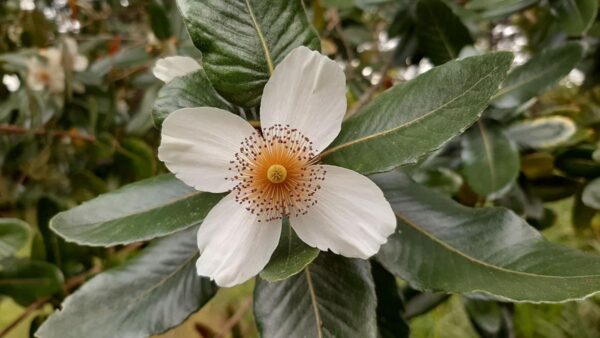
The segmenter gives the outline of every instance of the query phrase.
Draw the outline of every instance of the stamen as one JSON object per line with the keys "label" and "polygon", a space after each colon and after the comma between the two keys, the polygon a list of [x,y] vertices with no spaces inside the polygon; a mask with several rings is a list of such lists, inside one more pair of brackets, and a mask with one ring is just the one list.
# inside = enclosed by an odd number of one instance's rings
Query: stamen
{"label": "stamen", "polygon": [[318,159],[313,150],[312,142],[296,129],[292,128],[288,125],[277,124],[266,129],[261,136],[257,131],[243,141],[229,169],[233,175],[227,179],[237,183],[233,189],[236,201],[252,213],[259,216],[259,222],[279,219],[285,216],[306,214],[307,210],[316,203],[315,194],[320,188],[319,183],[324,180],[325,172],[320,166],[315,165]]}

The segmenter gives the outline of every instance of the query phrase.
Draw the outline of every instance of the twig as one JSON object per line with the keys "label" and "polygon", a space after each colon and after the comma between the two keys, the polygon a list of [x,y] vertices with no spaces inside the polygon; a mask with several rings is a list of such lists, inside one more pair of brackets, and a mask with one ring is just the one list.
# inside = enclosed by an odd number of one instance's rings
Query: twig
{"label": "twig", "polygon": [[95,142],[96,140],[95,136],[89,135],[84,135],[79,133],[75,130],[69,131],[47,131],[42,129],[33,131],[33,130],[13,125],[0,125],[0,134],[23,134],[32,133],[36,135],[46,135],[48,134],[54,137],[69,137],[73,139],[82,140],[91,142]]}
{"label": "twig", "polygon": [[[50,301],[52,298],[51,296],[39,299],[27,307],[21,315],[14,320],[6,327],[0,332],[0,338],[4,337],[24,320],[28,317],[35,311],[39,309]],[[95,267],[80,275],[73,277],[66,281],[63,287],[67,291],[71,290],[79,285],[84,283],[88,276],[101,272],[99,267]]]}
{"label": "twig", "polygon": [[216,338],[222,338],[226,336],[241,320],[247,311],[249,310],[252,303],[252,298],[248,297],[244,301],[239,307],[237,311],[227,320],[220,331],[221,333],[216,336]]}
{"label": "twig", "polygon": [[51,299],[51,297],[47,297],[39,299],[27,307],[24,312],[0,332],[0,337],[4,337],[11,331],[20,323],[29,316],[29,315],[43,306]]}
{"label": "twig", "polygon": [[392,54],[384,64],[381,70],[381,77],[377,83],[366,90],[361,96],[358,102],[347,112],[346,118],[354,114],[361,108],[369,102],[370,102],[374,95],[381,87],[384,84],[387,72],[389,71],[393,63],[394,59]]}

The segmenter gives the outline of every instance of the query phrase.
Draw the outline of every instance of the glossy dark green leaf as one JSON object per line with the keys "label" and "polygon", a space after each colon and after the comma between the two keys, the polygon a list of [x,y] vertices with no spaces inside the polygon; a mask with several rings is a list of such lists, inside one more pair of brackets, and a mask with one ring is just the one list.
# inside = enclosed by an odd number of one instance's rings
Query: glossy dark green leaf
{"label": "glossy dark green leaf", "polygon": [[270,282],[282,280],[290,277],[300,272],[318,256],[319,250],[309,246],[299,239],[291,227],[287,219],[283,222],[281,235],[279,243],[268,264],[260,274],[260,277]]}
{"label": "glossy dark green leaf", "polygon": [[154,106],[152,114],[155,126],[160,127],[166,116],[176,110],[183,108],[187,108],[208,106],[233,111],[233,106],[220,96],[212,86],[203,70],[200,70],[182,77],[177,77],[165,85],[159,90],[157,98],[154,102]]}
{"label": "glossy dark green leaf", "polygon": [[36,333],[36,337],[45,338],[117,337],[146,337],[164,332],[182,322],[212,298],[218,288],[211,281],[197,275],[195,265],[198,254],[196,239],[197,226],[154,242],[138,256],[121,266],[105,272],[93,278],[63,302],[62,309],[53,314]]}
{"label": "glossy dark green leaf", "polygon": [[418,289],[439,290],[464,293],[481,292],[494,295],[507,300],[530,302],[560,302],[587,297],[600,291],[600,256],[587,254],[546,241],[539,233],[511,211],[500,208],[467,208],[442,195],[418,185],[399,172],[371,176],[383,190],[398,218],[398,228],[376,257],[388,270]]}
{"label": "glossy dark green leaf", "polygon": [[55,293],[61,289],[64,279],[60,270],[54,265],[41,261],[36,261],[25,259],[8,258],[0,261],[0,295],[8,296],[12,298],[21,305],[27,305],[35,301],[40,298],[49,296]]}
{"label": "glossy dark green leaf", "polygon": [[273,283],[257,279],[254,295],[254,312],[260,335],[265,338],[293,337],[350,337],[377,338],[376,307],[377,302],[369,262],[357,259],[349,259],[329,253],[321,253],[317,259],[301,273],[285,280]]}
{"label": "glossy dark green leaf", "polygon": [[526,63],[514,69],[509,74],[499,90],[492,99],[494,105],[501,108],[509,108],[516,107],[537,95],[557,82],[566,75],[578,64],[582,57],[583,53],[583,48],[578,42],[571,42],[555,48],[543,50]]}
{"label": "glossy dark green leaf", "polygon": [[29,225],[22,220],[11,218],[0,218],[0,260],[12,256],[26,244],[29,236]]}
{"label": "glossy dark green leaf", "polygon": [[213,194],[197,191],[177,179],[173,175],[167,174],[134,183],[112,192],[100,196],[65,212],[60,213],[52,219],[50,225],[51,229],[68,241],[75,242],[82,245],[101,246],[109,246],[145,240],[167,235],[200,223],[213,206],[220,200],[223,194]]}
{"label": "glossy dark green leaf", "polygon": [[457,58],[462,48],[467,45],[473,43],[473,41],[467,28],[462,22],[444,2],[440,0],[419,0],[416,13],[417,19],[417,28],[420,50],[435,64],[442,64],[453,59]]}
{"label": "glossy dark green leaf", "polygon": [[527,181],[526,188],[529,194],[540,198],[545,202],[557,201],[574,195],[580,187],[580,184],[577,180],[562,176],[554,175],[555,176],[543,177],[538,179]]}
{"label": "glossy dark green leaf", "polygon": [[167,39],[172,36],[170,23],[167,15],[166,10],[157,0],[153,0],[146,6],[150,21],[150,25],[154,34],[157,38],[162,40]]}
{"label": "glossy dark green leaf", "polygon": [[559,21],[565,32],[573,36],[578,36],[584,34],[589,29],[596,18],[598,11],[598,0],[552,0],[551,4],[557,14]]}
{"label": "glossy dark green leaf", "polygon": [[371,261],[371,267],[377,298],[377,322],[380,338],[396,338],[409,337],[410,331],[409,326],[404,317],[405,306],[398,288],[395,276],[390,273],[376,261]]}
{"label": "glossy dark green leaf", "polygon": [[555,160],[555,166],[570,177],[577,177],[594,178],[600,176],[600,163],[593,159],[594,147],[586,146],[580,146],[567,149],[558,155]]}
{"label": "glossy dark green leaf", "polygon": [[575,123],[569,118],[561,116],[553,116],[551,117],[543,117],[531,120],[524,121],[511,125],[506,132],[509,137],[523,147],[532,148],[545,148],[557,146],[566,141],[575,134],[576,130]]}
{"label": "glossy dark green leaf", "polygon": [[411,81],[396,86],[377,97],[363,109],[343,123],[341,132],[329,149],[322,153],[325,162],[349,168],[362,173],[371,173],[385,171],[398,166],[416,162],[422,156],[438,148],[455,136],[461,133],[477,119],[504,78],[512,59],[511,53],[494,53],[450,62],[435,68]]}
{"label": "glossy dark green leaf", "polygon": [[411,288],[407,288],[406,292],[404,292],[405,296],[407,295],[411,297],[406,297],[406,308],[405,317],[410,320],[411,319],[427,313],[446,301],[450,298],[450,295],[445,293],[438,293],[422,292],[415,290]]}
{"label": "glossy dark green leaf", "polygon": [[419,183],[449,195],[453,195],[459,191],[463,183],[463,178],[458,174],[450,169],[441,167],[441,168],[426,170],[422,170],[415,173],[412,177],[415,181]]}
{"label": "glossy dark green leaf", "polygon": [[518,176],[520,166],[519,163],[519,153],[515,144],[503,132],[500,126],[493,124],[489,124],[479,121],[464,135],[462,144],[463,148],[462,152],[463,170],[466,180],[473,191],[482,196],[487,196],[503,189],[515,181]]}
{"label": "glossy dark green leaf", "polygon": [[502,321],[502,316],[500,307],[497,302],[475,299],[463,298],[464,305],[470,320],[474,325],[476,329],[484,335],[484,337],[497,335],[501,329]]}
{"label": "glossy dark green leaf", "polygon": [[204,69],[216,89],[228,100],[244,107],[252,107],[259,103],[263,88],[274,67],[294,48],[303,45],[313,49],[319,49],[320,41],[315,31],[310,25],[300,0],[281,1],[259,0],[177,0],[178,6],[185,20],[189,32],[195,45],[202,52]]}

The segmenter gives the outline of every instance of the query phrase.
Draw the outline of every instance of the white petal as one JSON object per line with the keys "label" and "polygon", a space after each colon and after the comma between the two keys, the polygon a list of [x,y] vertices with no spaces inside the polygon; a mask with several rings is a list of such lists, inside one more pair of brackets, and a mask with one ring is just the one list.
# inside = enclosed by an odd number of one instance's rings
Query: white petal
{"label": "white petal", "polygon": [[289,125],[294,128],[298,128],[302,133],[312,141],[315,151],[320,152],[330,144],[340,132],[342,120],[346,110],[346,93],[345,76],[341,68],[333,61],[317,52],[304,47],[297,47],[282,62],[278,64],[264,89],[261,104],[261,123],[263,130],[275,124]]}
{"label": "white petal", "polygon": [[201,69],[201,68],[197,61],[190,57],[178,56],[173,56],[160,59],[156,62],[153,71],[154,76],[159,79],[166,83],[171,81],[176,77],[183,76]]}
{"label": "white petal", "polygon": [[74,56],[73,65],[73,69],[78,72],[84,71],[87,68],[88,64],[88,58],[82,55],[78,54]]}
{"label": "white petal", "polygon": [[242,141],[256,130],[242,118],[227,111],[210,107],[200,107],[198,108],[184,108],[171,113],[163,122],[161,144],[158,150],[158,158],[164,162],[168,169],[186,184],[201,191],[216,192],[222,192],[231,190],[235,183],[225,178],[232,174],[229,168],[236,152],[238,152]]}
{"label": "white petal", "polygon": [[381,245],[387,241],[387,237],[393,233],[396,226],[396,217],[389,203],[384,197],[383,192],[369,179],[353,171],[339,167],[324,165],[326,171],[325,178],[316,194],[317,203],[309,208],[307,214],[294,217],[290,217],[290,221],[299,238],[308,244],[321,250],[328,250],[348,257],[367,258],[377,253]]}
{"label": "white petal", "polygon": [[229,194],[218,203],[208,214],[198,232],[198,244],[200,255],[196,265],[198,274],[215,280],[218,285],[224,287],[230,287],[244,282],[259,273],[267,264],[279,241],[281,230],[281,221],[257,222],[257,217],[249,212],[234,200],[233,194]]}

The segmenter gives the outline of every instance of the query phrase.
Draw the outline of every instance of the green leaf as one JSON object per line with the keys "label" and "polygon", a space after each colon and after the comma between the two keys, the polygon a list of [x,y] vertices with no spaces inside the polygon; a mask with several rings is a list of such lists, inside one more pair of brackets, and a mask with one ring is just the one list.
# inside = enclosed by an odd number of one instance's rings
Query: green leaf
{"label": "green leaf", "polygon": [[495,106],[502,108],[511,108],[519,106],[553,85],[570,72],[579,62],[583,55],[583,48],[578,42],[570,42],[558,47],[545,50],[536,55],[526,63],[516,68],[510,72],[506,79],[502,84],[501,89],[493,96],[492,100]]}
{"label": "green leaf", "polygon": [[575,194],[580,187],[580,184],[577,180],[562,176],[555,175],[547,177],[543,177],[526,182],[525,186],[529,194],[541,198],[544,202],[557,201],[566,198]]}
{"label": "green leaf", "polygon": [[588,228],[592,225],[592,221],[597,212],[595,208],[591,208],[582,201],[583,189],[580,189],[577,193],[574,198],[573,207],[571,211],[571,221],[575,229],[584,229]]}
{"label": "green leaf", "polygon": [[593,154],[596,147],[583,145],[582,146],[572,147],[563,151],[557,156],[554,165],[560,170],[570,177],[576,177],[595,178],[600,176],[600,163],[593,159]]}
{"label": "green leaf", "polygon": [[444,303],[449,299],[451,295],[444,293],[438,293],[420,292],[409,287],[410,288],[406,288],[405,294],[408,293],[410,297],[406,297],[406,308],[405,317],[409,320],[416,317],[426,314],[440,305]]}
{"label": "green leaf", "polygon": [[414,163],[422,156],[440,147],[453,137],[461,133],[477,119],[508,70],[513,56],[509,53],[502,52],[452,61],[433,69],[411,81],[398,85],[378,96],[362,110],[344,122],[340,133],[329,149],[321,154],[325,162],[354,170],[364,174],[385,171],[401,165]]}
{"label": "green leaf", "polygon": [[598,0],[555,0],[550,3],[557,13],[558,19],[565,32],[573,36],[578,36],[587,32],[596,18],[598,11]]}
{"label": "green leaf", "polygon": [[167,15],[166,10],[157,0],[153,0],[146,6],[147,10],[150,20],[150,25],[154,34],[158,39],[163,40],[167,39],[172,36],[170,23]]}
{"label": "green leaf", "polygon": [[466,9],[472,10],[478,13],[480,19],[491,19],[506,16],[536,4],[540,0],[471,0],[465,5]]}
{"label": "green leaf", "polygon": [[203,54],[203,66],[210,80],[219,93],[231,102],[244,107],[253,107],[259,103],[263,88],[274,68],[293,48],[304,45],[312,49],[319,49],[320,44],[319,37],[310,25],[302,4],[300,0],[280,1],[258,0],[176,0],[194,44]]}
{"label": "green leaf", "polygon": [[394,338],[409,337],[410,330],[408,324],[403,316],[404,309],[404,302],[398,289],[396,278],[386,270],[377,261],[372,261],[371,265],[377,298],[377,320],[380,338]]}
{"label": "green leaf", "polygon": [[301,273],[282,281],[272,283],[257,279],[254,295],[254,312],[260,334],[263,338],[278,337],[350,337],[373,338],[377,337],[376,315],[376,295],[368,261],[356,259],[349,259],[329,253],[321,253],[317,259]]}
{"label": "green leaf", "polygon": [[260,274],[260,277],[270,282],[286,279],[300,272],[318,256],[319,250],[309,246],[299,239],[291,227],[287,218],[283,223],[282,227],[282,231],[279,243],[268,264]]}
{"label": "green leaf", "polygon": [[61,289],[64,278],[60,270],[55,266],[46,262],[23,259],[18,259],[11,258],[0,261],[0,295],[5,295],[11,297],[17,302],[22,305],[27,305],[35,301],[40,298],[49,296],[55,293]]}
{"label": "green leaf", "polygon": [[473,191],[482,196],[487,196],[503,189],[514,182],[518,176],[520,167],[520,163],[519,153],[516,146],[503,132],[499,126],[492,124],[485,124],[480,121],[464,135],[462,145],[463,147],[461,156],[463,161],[463,170],[466,180]]}
{"label": "green leaf", "polygon": [[442,64],[453,59],[457,58],[462,48],[467,45],[474,43],[468,30],[462,22],[445,3],[440,0],[420,0],[417,5],[416,15],[418,19],[417,21],[417,29],[420,49],[429,57],[434,64]]}
{"label": "green leaf", "polygon": [[219,108],[233,112],[233,106],[220,96],[212,86],[205,73],[204,70],[200,70],[182,77],[177,77],[165,85],[159,90],[157,98],[154,102],[154,106],[152,114],[155,126],[160,127],[164,119],[171,113],[176,110],[183,108],[201,107],[206,106]]}
{"label": "green leaf", "polygon": [[420,170],[415,173],[412,177],[416,182],[424,185],[449,195],[453,195],[458,192],[463,184],[463,177],[448,168],[440,167],[434,169]]}
{"label": "green leaf", "polygon": [[477,299],[463,298],[464,305],[467,312],[472,323],[476,327],[478,331],[482,332],[484,336],[497,336],[502,327],[502,315],[500,307],[497,302]]}
{"label": "green leaf", "polygon": [[11,218],[0,218],[0,260],[12,256],[22,248],[26,243],[29,237],[29,225],[22,220]]}
{"label": "green leaf", "polygon": [[146,337],[164,332],[182,322],[212,298],[218,288],[206,278],[200,277],[196,274],[195,262],[198,257],[196,238],[197,227],[193,227],[153,243],[138,256],[121,266],[98,275],[70,296],[63,302],[62,309],[54,313],[40,328],[36,333],[36,337],[45,338],[116,337]]}
{"label": "green leaf", "polygon": [[146,240],[170,234],[200,223],[213,206],[218,202],[223,195],[200,192],[186,185],[170,174],[166,174],[134,183],[112,192],[108,193],[55,216],[50,223],[51,229],[68,241],[75,242],[81,245],[100,246],[109,246]]}
{"label": "green leaf", "polygon": [[397,230],[382,248],[377,258],[388,270],[417,288],[459,293],[482,292],[494,295],[506,300],[528,302],[560,302],[587,297],[600,291],[600,257],[579,252],[547,241],[535,230],[511,211],[500,208],[467,208],[446,197],[412,182],[405,176],[397,172],[372,176],[382,189],[395,212],[398,220]]}
{"label": "green leaf", "polygon": [[600,210],[600,178],[597,178],[588,183],[584,188],[582,195],[582,200],[585,205],[596,210]]}

